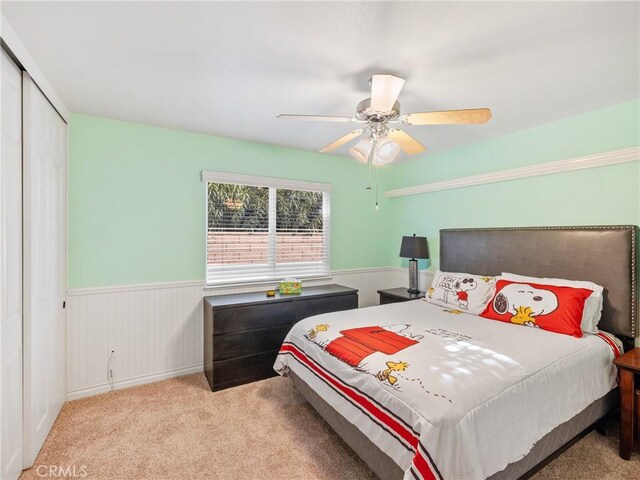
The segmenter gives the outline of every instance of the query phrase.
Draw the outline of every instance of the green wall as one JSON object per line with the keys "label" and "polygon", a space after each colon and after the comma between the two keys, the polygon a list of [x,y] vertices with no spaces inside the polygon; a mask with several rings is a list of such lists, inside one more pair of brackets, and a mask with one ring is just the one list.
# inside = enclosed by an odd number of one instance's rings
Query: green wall
{"label": "green wall", "polygon": [[[205,190],[199,174],[203,169],[332,183],[331,269],[359,268],[404,265],[398,257],[401,236],[415,233],[428,236],[434,267],[438,257],[438,232],[440,228],[461,227],[614,224],[640,224],[640,166],[637,162],[391,199],[380,196],[381,211],[374,211],[374,192],[366,190],[367,168],[345,158],[73,114],[70,126],[68,248],[68,284],[70,289],[131,284],[203,280],[205,264]],[[631,101],[476,144],[382,168],[380,172],[381,188],[386,190],[543,163],[640,145],[640,99]]]}
{"label": "green wall", "polygon": [[331,216],[331,269],[361,268],[385,265],[387,239],[385,200],[379,213],[374,210],[374,193],[366,190],[367,170],[363,165],[345,158],[116,121],[76,114],[71,117],[69,141],[68,230],[68,285],[69,289],[147,283],[203,280],[205,269],[205,187],[200,178],[201,170],[222,171],[329,183],[333,185]]}
{"label": "green wall", "polygon": [[[429,241],[432,264],[436,267],[439,254],[438,233],[440,228],[560,225],[640,224],[640,162],[622,164],[450,190],[389,199],[391,239],[414,233],[426,235]],[[393,167],[385,185],[386,190],[521,167],[632,147],[640,145],[640,98],[630,101],[469,146],[450,150],[437,155],[425,156]],[[401,265],[393,247],[389,252],[389,265]]]}

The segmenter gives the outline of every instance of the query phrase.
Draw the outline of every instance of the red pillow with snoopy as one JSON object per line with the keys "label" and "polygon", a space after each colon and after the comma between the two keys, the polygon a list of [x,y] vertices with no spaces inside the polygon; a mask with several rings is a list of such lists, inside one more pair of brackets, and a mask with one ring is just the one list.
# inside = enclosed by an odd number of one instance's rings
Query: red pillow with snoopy
{"label": "red pillow with snoopy", "polygon": [[533,327],[576,337],[582,337],[581,322],[586,299],[591,295],[592,290],[581,288],[566,287],[526,282],[515,282],[507,280],[498,280],[494,296],[481,316],[486,318]]}

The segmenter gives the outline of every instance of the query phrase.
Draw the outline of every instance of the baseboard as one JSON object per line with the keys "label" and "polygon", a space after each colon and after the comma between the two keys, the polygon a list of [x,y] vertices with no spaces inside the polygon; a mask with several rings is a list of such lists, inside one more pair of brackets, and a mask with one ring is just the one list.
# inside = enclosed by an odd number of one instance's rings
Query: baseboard
{"label": "baseboard", "polygon": [[[203,372],[205,367],[201,364],[191,366],[168,370],[126,379],[114,382],[113,391],[150,383],[186,375]],[[89,387],[67,392],[66,400],[69,401],[110,392],[111,388],[109,382]]]}

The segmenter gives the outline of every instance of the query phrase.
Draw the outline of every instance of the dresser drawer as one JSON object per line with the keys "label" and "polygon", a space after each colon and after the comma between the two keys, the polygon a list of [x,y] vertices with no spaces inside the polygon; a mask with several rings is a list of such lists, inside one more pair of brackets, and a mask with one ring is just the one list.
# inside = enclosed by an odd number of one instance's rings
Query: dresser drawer
{"label": "dresser drawer", "polygon": [[403,302],[404,300],[399,299],[393,297],[380,295],[379,300],[380,305]]}
{"label": "dresser drawer", "polygon": [[213,336],[221,334],[280,325],[290,325],[296,321],[296,311],[294,303],[289,301],[261,305],[241,306],[219,310],[214,310],[213,331]]}
{"label": "dresser drawer", "polygon": [[212,387],[214,391],[270,377],[277,375],[273,368],[277,355],[278,351],[276,351],[213,362],[213,377],[214,383]]}
{"label": "dresser drawer", "polygon": [[217,361],[254,354],[272,351],[279,349],[286,335],[291,328],[291,324],[283,326],[271,327],[213,336],[213,360]]}
{"label": "dresser drawer", "polygon": [[300,303],[298,320],[300,320],[315,315],[358,308],[358,298],[357,294],[350,294],[331,297],[312,299]]}

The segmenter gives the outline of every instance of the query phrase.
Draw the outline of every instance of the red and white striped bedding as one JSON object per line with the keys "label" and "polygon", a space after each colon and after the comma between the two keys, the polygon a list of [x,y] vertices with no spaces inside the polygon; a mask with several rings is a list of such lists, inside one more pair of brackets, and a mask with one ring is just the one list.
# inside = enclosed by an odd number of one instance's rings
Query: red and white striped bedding
{"label": "red and white striped bedding", "polygon": [[472,315],[452,313],[422,301],[412,301],[311,317],[296,324],[286,338],[274,367],[281,375],[293,371],[388,455],[405,471],[405,478],[432,479],[486,478],[525,456],[536,442],[556,426],[566,421],[616,386],[616,370],[611,360],[622,349],[613,335],[590,335],[580,338],[485,319]]}

